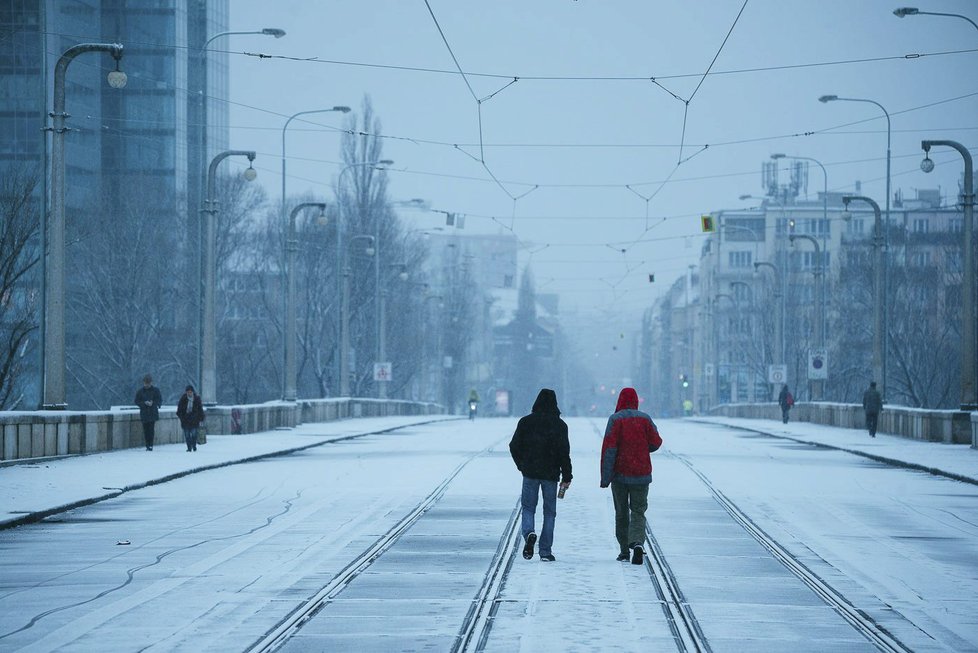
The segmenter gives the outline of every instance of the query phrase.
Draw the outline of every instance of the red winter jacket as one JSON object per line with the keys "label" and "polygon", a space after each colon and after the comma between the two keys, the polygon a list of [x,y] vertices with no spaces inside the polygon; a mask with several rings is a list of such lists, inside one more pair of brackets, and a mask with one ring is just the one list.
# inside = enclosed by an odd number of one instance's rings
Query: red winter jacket
{"label": "red winter jacket", "polygon": [[652,465],[650,453],[659,449],[662,444],[662,440],[652,419],[645,413],[638,410],[638,399],[636,391],[632,388],[623,388],[618,399],[615,413],[609,418],[602,446],[600,487],[607,487],[612,481],[636,484],[649,484],[652,480]]}

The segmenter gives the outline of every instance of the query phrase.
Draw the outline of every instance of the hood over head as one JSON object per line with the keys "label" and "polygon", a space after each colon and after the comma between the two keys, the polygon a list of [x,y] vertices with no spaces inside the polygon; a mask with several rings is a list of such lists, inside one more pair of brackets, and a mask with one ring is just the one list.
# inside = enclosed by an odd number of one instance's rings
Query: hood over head
{"label": "hood over head", "polygon": [[625,409],[630,409],[637,410],[639,405],[637,393],[635,389],[630,387],[625,387],[620,392],[616,408],[616,412]]}
{"label": "hood over head", "polygon": [[548,413],[560,416],[560,411],[558,407],[556,394],[554,390],[545,388],[541,389],[532,407],[532,413]]}

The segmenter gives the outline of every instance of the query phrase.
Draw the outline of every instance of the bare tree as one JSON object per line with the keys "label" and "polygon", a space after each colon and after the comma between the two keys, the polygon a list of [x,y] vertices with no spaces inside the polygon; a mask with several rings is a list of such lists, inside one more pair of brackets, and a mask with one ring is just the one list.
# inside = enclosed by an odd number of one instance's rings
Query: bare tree
{"label": "bare tree", "polygon": [[267,225],[274,224],[277,214],[266,210],[266,193],[262,187],[250,183],[240,175],[221,175],[217,181],[216,245],[217,287],[217,355],[218,401],[225,403],[239,403],[263,401],[280,396],[282,365],[281,357],[283,332],[282,313],[275,300],[282,297],[282,269],[279,256],[270,257],[267,240],[271,233]]}
{"label": "bare tree", "polygon": [[192,294],[197,290],[193,282],[179,279],[171,263],[179,258],[176,228],[155,218],[152,207],[165,205],[164,199],[133,192],[116,200],[120,214],[94,210],[83,226],[79,240],[72,245],[73,268],[70,272],[67,308],[70,322],[67,372],[74,383],[69,391],[69,401],[104,408],[111,404],[129,403],[138,378],[149,370],[160,379],[172,374],[177,367],[169,350],[176,338],[191,339],[193,334],[182,329],[173,310],[179,293]]}
{"label": "bare tree", "polygon": [[23,403],[25,387],[27,383],[26,374],[30,367],[28,355],[31,335],[37,328],[39,305],[37,280],[31,278],[39,262],[37,242],[39,227],[39,203],[34,194],[39,178],[35,171],[10,171],[0,179],[0,409],[16,408]]}

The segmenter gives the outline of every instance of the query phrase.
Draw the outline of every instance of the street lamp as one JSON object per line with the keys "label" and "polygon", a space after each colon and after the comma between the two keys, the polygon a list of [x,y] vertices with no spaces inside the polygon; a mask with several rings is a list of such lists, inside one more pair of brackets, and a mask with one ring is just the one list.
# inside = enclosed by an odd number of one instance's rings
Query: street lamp
{"label": "street lamp", "polygon": [[[379,291],[379,296],[378,315],[379,319],[378,330],[379,343],[378,348],[378,356],[380,364],[386,363],[386,301],[388,291],[386,287]],[[389,264],[387,267],[400,270],[398,274],[399,279],[404,280],[408,279],[407,265],[400,263],[395,264]],[[382,389],[378,395],[382,398],[386,397],[386,384],[390,379],[377,381],[379,385]]]}
{"label": "street lamp", "polygon": [[[778,318],[775,322],[775,347],[774,360],[773,364],[780,365],[784,365],[784,352],[785,346],[783,333],[786,308],[786,304],[783,283],[783,279],[777,266],[773,263],[762,261],[754,262],[755,273],[762,267],[766,267],[771,269],[776,282],[774,294],[775,300],[780,299],[780,309]],[[776,386],[773,386],[773,390],[777,390]]]}
{"label": "street lamp", "polygon": [[[337,183],[337,194],[342,184],[344,174],[355,167],[368,167],[373,169],[382,170],[393,165],[393,161],[388,159],[381,160],[357,162],[346,165],[340,172]],[[340,369],[340,390],[341,396],[349,396],[349,384],[348,373],[344,375],[344,370],[348,370],[348,347],[343,347],[339,355]],[[337,261],[345,260],[343,251],[342,226],[340,219],[342,213],[337,209],[337,236],[336,240],[337,254]],[[377,252],[379,243],[379,220],[372,249]],[[379,286],[379,266],[376,270],[377,281]],[[379,312],[379,294],[376,306]],[[347,273],[344,268],[344,284]],[[379,252],[377,259],[379,263]]]}
{"label": "street lamp", "polygon": [[[875,201],[868,197],[856,195],[846,195],[841,198],[848,212],[849,202],[857,200],[870,204],[874,212],[874,299],[873,313],[874,317],[874,329],[872,371],[874,379],[878,379],[882,384],[882,396],[885,401],[887,395],[885,346],[884,342],[885,334],[885,326],[884,313],[882,306],[885,300],[883,288],[883,252],[884,244],[882,234],[881,214],[879,205]],[[848,215],[844,213],[844,218],[848,220]]]}
{"label": "street lamp", "polygon": [[318,202],[305,202],[297,205],[290,213],[286,242],[287,262],[286,269],[287,283],[285,327],[284,376],[283,381],[283,400],[295,402],[297,398],[296,331],[296,254],[298,247],[296,232],[296,217],[299,211],[308,208],[319,208],[321,218],[325,217],[326,203]]}
{"label": "street lamp", "polygon": [[913,15],[930,15],[956,17],[967,21],[978,30],[978,25],[972,20],[964,15],[949,13],[922,11],[914,7],[902,7],[894,10],[893,14],[901,18]]}
{"label": "street lamp", "polygon": [[[350,290],[350,278],[352,274],[348,264],[349,246],[344,252],[342,260],[343,267],[342,278],[340,352],[340,396],[349,396],[350,390],[349,378],[350,374],[349,369],[349,312]],[[350,238],[349,244],[351,245],[358,240],[365,240],[369,243],[364,252],[369,256],[376,256],[374,235],[356,235]]]}
{"label": "street lamp", "polygon": [[[825,296],[824,289],[825,281],[821,249],[817,239],[810,235],[804,234],[789,234],[789,240],[793,246],[796,239],[801,238],[809,241],[814,245],[816,263],[814,269],[816,300],[815,340],[819,349],[823,349],[825,345],[824,338],[824,328]],[[816,380],[815,385],[817,397],[812,398],[821,401],[823,388],[821,380]]]}
{"label": "street lamp", "polygon": [[713,308],[715,319],[715,325],[713,330],[714,344],[714,359],[715,363],[714,386],[715,399],[712,405],[716,405],[720,403],[719,390],[721,357],[720,352],[720,339],[719,300],[726,297],[736,307],[736,301],[729,293],[717,293],[713,299]]}
{"label": "street lamp", "polygon": [[[964,161],[964,189],[960,199],[963,207],[963,264],[962,309],[961,386],[961,411],[978,411],[978,396],[976,396],[976,355],[975,294],[976,282],[975,275],[973,214],[975,200],[972,157],[968,149],[959,143],[947,140],[923,140],[920,145],[928,156],[931,146],[946,146],[958,150]],[[927,155],[921,165],[925,173],[933,170],[934,164]]]}
{"label": "street lamp", "polygon": [[288,118],[282,128],[281,141],[281,149],[282,153],[281,160],[281,213],[282,221],[285,222],[286,200],[286,131],[292,120],[300,116],[310,114],[332,112],[337,112],[348,113],[351,109],[346,106],[335,106],[329,109],[322,109],[303,111],[295,113]]}
{"label": "street lamp", "polygon": [[215,216],[217,209],[217,202],[214,196],[214,189],[216,170],[219,163],[230,156],[247,156],[250,165],[243,177],[249,181],[255,180],[256,174],[251,164],[257,155],[254,151],[228,150],[215,156],[209,165],[206,186],[206,197],[201,212],[206,214],[203,275],[203,296],[202,305],[203,313],[200,338],[200,390],[202,402],[206,405],[216,405],[216,312],[215,308],[216,288],[216,249]]}
{"label": "street lamp", "polygon": [[[119,69],[119,62],[123,55],[123,44],[83,43],[67,49],[56,63],[53,84],[52,128],[44,128],[52,133],[49,218],[41,225],[40,248],[44,283],[42,287],[43,305],[41,335],[42,367],[41,390],[41,409],[66,409],[65,356],[65,149],[66,91],[66,76],[68,67],[75,57],[83,53],[96,51],[110,53],[116,62],[116,69],[108,74],[108,82],[112,88],[123,88],[127,80],[126,74]],[[49,242],[45,243],[45,232],[49,234]]]}

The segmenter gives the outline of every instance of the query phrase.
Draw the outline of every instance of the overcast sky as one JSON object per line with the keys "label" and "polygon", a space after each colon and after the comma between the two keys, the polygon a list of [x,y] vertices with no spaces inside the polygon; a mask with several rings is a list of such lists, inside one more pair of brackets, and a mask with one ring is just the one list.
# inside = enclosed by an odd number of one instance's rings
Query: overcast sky
{"label": "overcast sky", "polygon": [[[816,158],[826,166],[829,190],[853,191],[858,179],[862,192],[885,204],[886,121],[873,104],[816,101],[823,94],[876,100],[886,108],[892,119],[892,186],[912,199],[916,188],[938,188],[953,202],[962,168],[960,155],[948,149],[931,153],[938,167],[930,176],[919,171],[921,138],[951,139],[973,148],[978,110],[978,31],[963,19],[934,16],[895,17],[892,12],[901,0],[706,0],[695,2],[632,0],[329,0],[232,0],[230,30],[284,28],[286,37],[232,36],[213,47],[274,57],[231,55],[231,147],[258,150],[259,179],[276,201],[280,193],[281,129],[288,115],[340,104],[359,109],[366,94],[382,122],[385,156],[396,161],[390,185],[393,200],[424,198],[433,208],[467,214],[465,233],[514,231],[523,246],[521,261],[532,259],[539,292],[560,292],[563,310],[638,312],[697,260],[702,242],[698,216],[714,210],[753,206],[757,200],[738,200],[741,194],[762,195],[760,167],[773,151]],[[315,124],[293,121],[288,130],[288,192],[311,192],[328,200],[339,166],[339,129],[348,117],[331,112],[310,118]],[[978,22],[978,4],[969,0],[920,0],[920,10],[965,14]],[[444,224],[442,214],[410,212],[403,216],[420,227]],[[812,198],[822,189],[822,173],[813,165],[807,191]]]}

